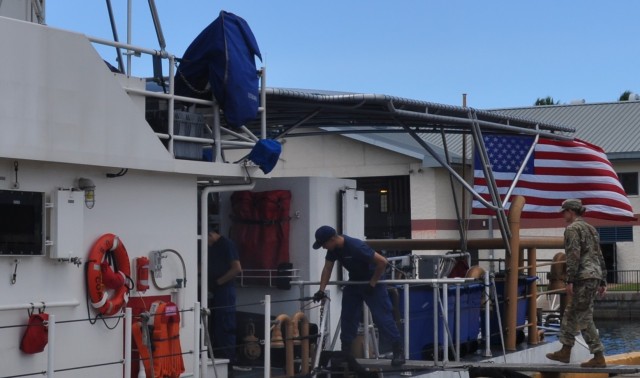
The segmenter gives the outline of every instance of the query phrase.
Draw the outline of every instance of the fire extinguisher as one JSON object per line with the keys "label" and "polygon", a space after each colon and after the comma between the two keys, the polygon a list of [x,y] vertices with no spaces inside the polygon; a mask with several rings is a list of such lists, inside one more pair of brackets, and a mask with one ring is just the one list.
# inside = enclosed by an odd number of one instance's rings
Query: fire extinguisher
{"label": "fire extinguisher", "polygon": [[149,258],[142,256],[135,259],[136,265],[136,288],[138,292],[143,292],[149,289]]}

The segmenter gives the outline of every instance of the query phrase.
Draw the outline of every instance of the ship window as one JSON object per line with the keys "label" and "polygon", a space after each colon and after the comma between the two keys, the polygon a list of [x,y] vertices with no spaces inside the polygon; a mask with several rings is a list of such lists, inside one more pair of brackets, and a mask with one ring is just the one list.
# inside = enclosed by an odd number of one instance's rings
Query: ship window
{"label": "ship window", "polygon": [[44,193],[40,192],[35,192],[4,190],[0,190],[0,255],[44,255]]}

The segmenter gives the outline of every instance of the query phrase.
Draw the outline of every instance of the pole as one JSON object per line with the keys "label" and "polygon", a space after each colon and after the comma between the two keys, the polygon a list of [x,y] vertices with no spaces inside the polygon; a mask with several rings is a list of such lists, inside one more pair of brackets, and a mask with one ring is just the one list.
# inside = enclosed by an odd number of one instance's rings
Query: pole
{"label": "pole", "polygon": [[124,344],[125,342],[124,361],[124,378],[131,378],[131,344],[132,336],[131,338],[132,328],[132,309],[129,307],[125,307],[125,337]]}
{"label": "pole", "polygon": [[[528,336],[528,343],[534,345],[539,344],[539,336],[537,328],[538,321],[537,316],[537,280],[533,280],[528,287],[529,301],[529,306],[528,317],[529,321]],[[537,277],[537,252],[536,248],[530,248],[528,251],[528,275],[531,277]]]}
{"label": "pole", "polygon": [[[192,347],[193,347],[193,378],[200,378],[200,361],[206,362],[206,359],[201,359],[199,351],[200,347],[200,339],[204,340],[204,331],[200,332],[201,329],[200,324],[201,323],[200,304],[199,302],[194,302],[194,339]],[[215,364],[215,361],[212,362]]]}
{"label": "pole", "polygon": [[264,338],[265,342],[264,365],[264,378],[270,378],[270,370],[271,348],[271,295],[265,295],[265,318],[264,322],[265,332]]}
{"label": "pole", "polygon": [[53,378],[55,373],[54,370],[55,345],[56,339],[55,330],[56,332],[55,318],[55,314],[50,314],[48,321],[48,342],[49,346],[47,352],[47,378]]}

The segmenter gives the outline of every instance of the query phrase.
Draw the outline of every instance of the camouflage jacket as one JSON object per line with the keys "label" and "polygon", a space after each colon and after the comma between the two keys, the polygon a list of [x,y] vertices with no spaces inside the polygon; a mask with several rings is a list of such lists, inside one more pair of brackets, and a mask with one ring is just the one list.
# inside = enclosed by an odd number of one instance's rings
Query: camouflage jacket
{"label": "camouflage jacket", "polygon": [[602,285],[606,285],[606,277],[607,271],[600,247],[598,234],[594,227],[587,223],[581,217],[577,217],[565,230],[564,237],[565,250],[567,258],[566,264],[567,268],[567,282],[573,282],[578,280],[591,279],[599,279]]}

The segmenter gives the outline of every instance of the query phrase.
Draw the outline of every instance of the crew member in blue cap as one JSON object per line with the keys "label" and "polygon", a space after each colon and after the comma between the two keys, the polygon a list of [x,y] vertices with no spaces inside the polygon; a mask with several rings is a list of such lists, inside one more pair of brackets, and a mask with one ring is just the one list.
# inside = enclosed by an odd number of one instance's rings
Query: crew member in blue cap
{"label": "crew member in blue cap", "polygon": [[321,246],[327,250],[324,267],[321,274],[320,289],[314,294],[314,301],[320,301],[327,296],[324,291],[330,279],[335,261],[340,261],[342,265],[349,273],[349,281],[365,281],[369,283],[361,285],[347,285],[343,291],[341,319],[341,333],[342,351],[350,354],[352,344],[357,334],[357,330],[362,314],[363,300],[371,311],[374,323],[378,326],[379,331],[387,336],[392,343],[393,351],[392,366],[402,366],[405,362],[402,339],[392,316],[392,308],[386,285],[379,281],[386,268],[387,260],[361,240],[344,235],[338,235],[335,229],[326,225],[316,229],[313,248],[318,250]]}

